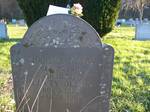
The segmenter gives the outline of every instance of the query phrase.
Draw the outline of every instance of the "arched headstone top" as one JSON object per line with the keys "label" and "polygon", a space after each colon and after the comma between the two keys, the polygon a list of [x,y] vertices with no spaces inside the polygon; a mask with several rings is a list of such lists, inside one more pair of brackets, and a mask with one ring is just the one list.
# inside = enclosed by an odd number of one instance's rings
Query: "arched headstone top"
{"label": "arched headstone top", "polygon": [[101,44],[100,38],[98,34],[94,28],[92,26],[82,19],[71,15],[65,14],[54,14],[56,15],[52,15],[45,17],[42,18],[36,22],[29,28],[21,42],[25,47],[45,47],[66,48],[71,47],[75,48],[82,47],[102,47],[102,42]]}

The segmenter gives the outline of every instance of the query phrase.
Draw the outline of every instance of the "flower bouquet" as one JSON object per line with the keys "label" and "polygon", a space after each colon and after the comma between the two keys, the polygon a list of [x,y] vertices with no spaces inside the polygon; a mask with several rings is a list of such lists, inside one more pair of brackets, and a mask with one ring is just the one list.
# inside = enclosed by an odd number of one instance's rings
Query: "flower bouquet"
{"label": "flower bouquet", "polygon": [[81,4],[77,3],[75,5],[74,3],[69,12],[69,13],[75,16],[79,17],[83,16],[83,12],[82,14],[83,10],[83,8]]}

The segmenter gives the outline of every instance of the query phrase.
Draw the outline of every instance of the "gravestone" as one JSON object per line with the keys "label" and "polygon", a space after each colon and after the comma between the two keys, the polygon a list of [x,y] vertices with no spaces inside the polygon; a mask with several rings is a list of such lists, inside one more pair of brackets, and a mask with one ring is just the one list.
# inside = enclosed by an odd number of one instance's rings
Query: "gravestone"
{"label": "gravestone", "polygon": [[27,32],[21,42],[15,45],[11,49],[11,57],[12,69],[14,88],[15,99],[18,112],[71,112],[109,112],[109,102],[111,91],[112,74],[113,62],[113,58],[114,52],[112,47],[108,45],[101,43],[99,36],[95,30],[86,22],[80,18],[65,14],[58,14],[54,15],[48,16],[39,20],[32,25]]}
{"label": "gravestone", "polygon": [[16,19],[12,19],[11,22],[12,24],[16,24],[17,22],[17,20]]}
{"label": "gravestone", "polygon": [[17,24],[20,26],[26,26],[26,23],[24,19],[19,19],[21,20],[17,20]]}
{"label": "gravestone", "polygon": [[150,24],[146,24],[142,23],[144,24],[138,24],[136,27],[136,39],[139,40],[150,40]]}
{"label": "gravestone", "polygon": [[7,27],[5,23],[0,23],[0,39],[8,39],[7,31]]}

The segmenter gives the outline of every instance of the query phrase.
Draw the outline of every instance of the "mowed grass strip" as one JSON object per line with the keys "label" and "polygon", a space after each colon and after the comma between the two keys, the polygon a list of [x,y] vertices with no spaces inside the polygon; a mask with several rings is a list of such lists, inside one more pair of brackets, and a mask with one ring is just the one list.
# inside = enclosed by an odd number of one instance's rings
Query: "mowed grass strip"
{"label": "mowed grass strip", "polygon": [[[111,112],[149,112],[150,108],[150,41],[140,41],[134,40],[135,30],[133,27],[118,27],[120,28],[116,28],[103,39],[101,40],[104,42],[113,46],[115,50],[114,70],[113,77],[112,89],[111,106]],[[5,91],[0,93],[0,108],[4,105],[9,108],[13,108],[14,105],[10,105],[10,104],[13,94],[7,91],[6,92],[4,87],[8,84],[10,77],[11,72],[10,61],[10,55],[9,50],[11,46],[20,41],[27,29],[27,27],[20,27],[12,25],[8,25],[8,29],[9,37],[11,37],[10,40],[1,40],[0,43],[1,50],[0,51],[0,90],[1,90]],[[5,112],[3,108],[3,111]]]}

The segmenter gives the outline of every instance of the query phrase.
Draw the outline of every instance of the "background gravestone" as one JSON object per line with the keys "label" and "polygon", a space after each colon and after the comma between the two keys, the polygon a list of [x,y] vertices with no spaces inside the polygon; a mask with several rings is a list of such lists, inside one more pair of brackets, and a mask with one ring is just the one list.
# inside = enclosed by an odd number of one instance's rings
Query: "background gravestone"
{"label": "background gravestone", "polygon": [[136,39],[139,40],[150,40],[150,24],[138,24],[136,27]]}
{"label": "background gravestone", "polygon": [[26,23],[24,19],[19,19],[21,20],[17,20],[16,23],[20,26],[26,26]]}
{"label": "background gravestone", "polygon": [[109,112],[109,102],[111,91],[112,72],[113,64],[113,58],[114,52],[112,47],[101,43],[99,36],[97,33],[90,25],[80,18],[69,15],[63,14],[58,14],[54,15],[48,16],[39,20],[31,26],[20,43],[16,45],[11,48],[11,57],[13,74],[14,88],[15,98],[17,106],[17,111],[31,112]]}
{"label": "background gravestone", "polygon": [[7,27],[5,23],[0,23],[0,39],[7,39],[8,38],[7,31]]}

